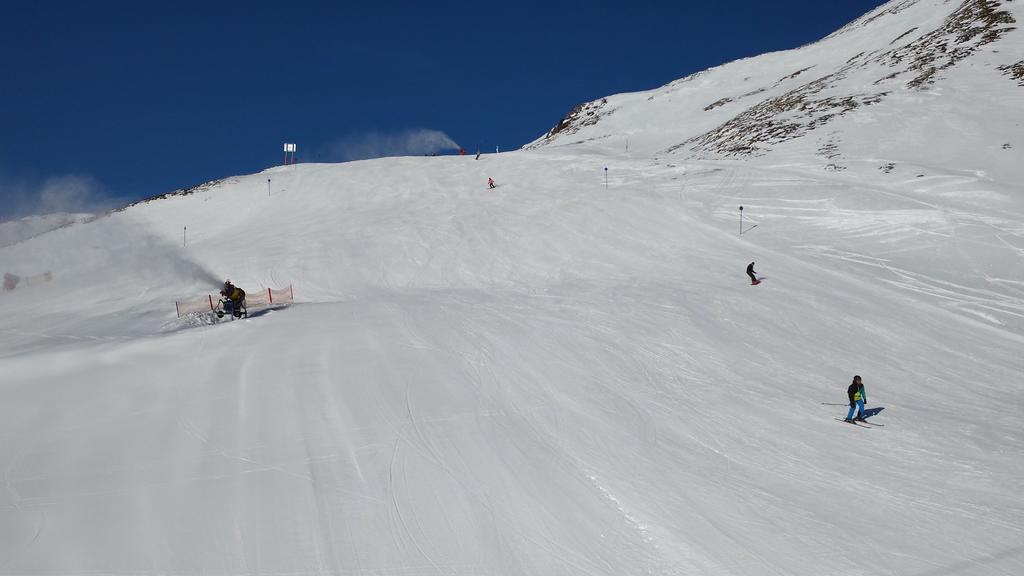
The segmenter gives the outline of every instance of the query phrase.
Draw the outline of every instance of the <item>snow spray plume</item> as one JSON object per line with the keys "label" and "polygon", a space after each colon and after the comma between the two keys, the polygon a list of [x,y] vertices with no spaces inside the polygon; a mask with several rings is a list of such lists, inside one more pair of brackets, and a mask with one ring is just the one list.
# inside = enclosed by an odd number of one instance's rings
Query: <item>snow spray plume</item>
{"label": "snow spray plume", "polygon": [[8,200],[0,210],[0,220],[31,215],[97,213],[107,211],[115,206],[116,201],[110,194],[106,187],[90,175],[71,174],[50,177],[36,184],[0,177],[0,195]]}
{"label": "snow spray plume", "polygon": [[113,203],[106,199],[104,188],[99,182],[90,176],[72,175],[48,178],[40,191],[38,208],[41,213],[52,213],[61,212],[80,213],[87,212],[94,213],[107,210],[113,207]]}
{"label": "snow spray plume", "polygon": [[335,161],[345,161],[397,156],[417,156],[433,154],[447,150],[456,150],[460,148],[458,144],[442,131],[427,129],[414,129],[392,134],[374,132],[346,137],[332,145],[327,153],[329,159]]}
{"label": "snow spray plume", "polygon": [[182,248],[151,235],[147,234],[135,241],[135,246],[126,257],[139,261],[139,269],[145,271],[143,275],[158,283],[169,283],[176,282],[191,283],[205,287],[220,287],[224,280],[205,266],[189,258]]}
{"label": "snow spray plume", "polygon": [[149,260],[155,257],[160,259],[163,264],[162,272],[173,278],[185,281],[191,281],[196,284],[219,289],[222,285],[225,278],[215,274],[212,270],[188,257],[182,248],[149,235],[144,241],[145,245],[145,259]]}
{"label": "snow spray plume", "polygon": [[178,269],[198,282],[211,287],[219,289],[222,285],[225,278],[218,276],[204,266],[188,259],[183,256],[179,253]]}
{"label": "snow spray plume", "polygon": [[220,286],[223,280],[202,264],[195,262],[185,250],[168,239],[159,237],[119,212],[90,222],[73,225],[74,244],[67,243],[67,234],[44,234],[26,242],[11,246],[11,255],[18,267],[9,269],[14,273],[24,276],[35,271],[52,271],[55,279],[73,278],[78,285],[114,285],[126,282],[143,287],[145,291],[161,287],[179,286],[183,289]]}
{"label": "snow spray plume", "polygon": [[224,279],[220,278],[205,266],[193,260],[183,248],[164,238],[160,238],[134,223],[126,222],[111,222],[102,220],[96,221],[105,225],[96,227],[97,244],[109,251],[104,257],[116,260],[120,263],[130,265],[136,272],[138,278],[160,285],[175,283],[190,283],[204,286],[219,287]]}
{"label": "snow spray plume", "polygon": [[78,214],[58,213],[36,216],[28,216],[18,219],[0,222],[0,247],[11,245],[59,228],[83,221],[93,216],[88,214]]}

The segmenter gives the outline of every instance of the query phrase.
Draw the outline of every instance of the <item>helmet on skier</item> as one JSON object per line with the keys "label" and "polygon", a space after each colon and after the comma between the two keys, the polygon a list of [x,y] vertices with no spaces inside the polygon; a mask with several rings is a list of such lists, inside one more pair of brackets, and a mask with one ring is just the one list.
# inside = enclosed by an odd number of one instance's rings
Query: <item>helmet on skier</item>
{"label": "helmet on skier", "polygon": [[861,381],[861,376],[857,375],[856,374],[853,378],[854,381],[859,382]]}

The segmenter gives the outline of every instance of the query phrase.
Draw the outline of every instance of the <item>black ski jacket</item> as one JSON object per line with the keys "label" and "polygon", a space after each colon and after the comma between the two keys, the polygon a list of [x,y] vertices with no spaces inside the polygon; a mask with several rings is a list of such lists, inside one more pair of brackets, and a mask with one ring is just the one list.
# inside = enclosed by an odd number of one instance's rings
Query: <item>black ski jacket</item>
{"label": "black ski jacket", "polygon": [[848,396],[850,405],[854,405],[858,399],[862,400],[866,402],[866,393],[863,386],[863,383],[852,382],[848,388]]}
{"label": "black ski jacket", "polygon": [[236,303],[242,303],[245,299],[245,293],[242,289],[232,285],[221,290],[220,294]]}

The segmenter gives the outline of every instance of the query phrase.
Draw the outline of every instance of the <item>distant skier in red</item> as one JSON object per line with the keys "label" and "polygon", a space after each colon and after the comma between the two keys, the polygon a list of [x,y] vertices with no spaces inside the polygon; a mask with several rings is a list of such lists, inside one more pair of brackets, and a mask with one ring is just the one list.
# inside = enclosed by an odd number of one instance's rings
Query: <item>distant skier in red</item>
{"label": "distant skier in red", "polygon": [[489,176],[488,181],[488,185],[490,189],[494,189],[496,186],[495,182],[492,177],[491,179]]}
{"label": "distant skier in red", "polygon": [[746,274],[750,277],[751,281],[751,285],[756,285],[760,283],[760,280],[756,277],[754,269],[755,262],[751,262],[746,269]]}

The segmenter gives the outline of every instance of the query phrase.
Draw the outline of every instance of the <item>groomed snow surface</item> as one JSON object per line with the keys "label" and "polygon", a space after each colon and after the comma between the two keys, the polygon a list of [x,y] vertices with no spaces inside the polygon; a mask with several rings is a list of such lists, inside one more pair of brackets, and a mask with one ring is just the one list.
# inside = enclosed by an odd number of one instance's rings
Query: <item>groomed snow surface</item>
{"label": "groomed snow surface", "polygon": [[[333,165],[299,165],[226,180],[207,190],[143,204],[0,249],[0,269],[24,276],[52,272],[51,282],[0,293],[0,574],[679,575],[1007,575],[1024,573],[1024,401],[1020,392],[1024,335],[1024,203],[1019,191],[963,170],[939,166],[836,172],[798,163],[715,162],[653,163],[582,146],[480,157],[398,158]],[[296,304],[221,323],[175,316],[174,301],[214,292],[225,277],[249,291],[294,284]],[[855,373],[864,377],[875,428],[844,424],[846,386]],[[751,287],[743,270],[752,260],[765,282]]]}

